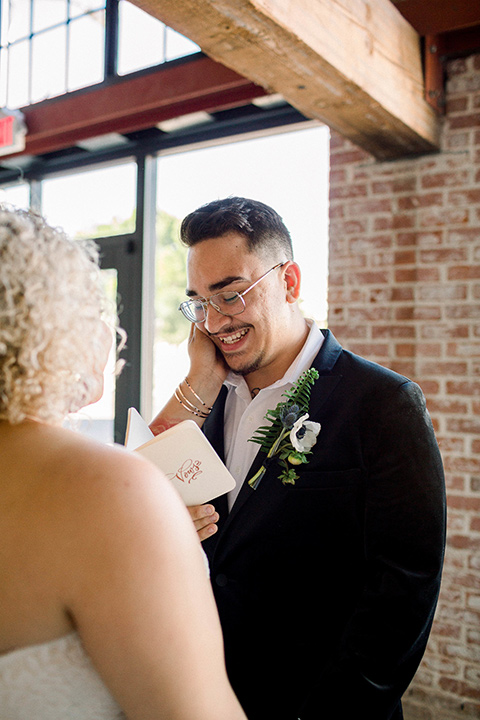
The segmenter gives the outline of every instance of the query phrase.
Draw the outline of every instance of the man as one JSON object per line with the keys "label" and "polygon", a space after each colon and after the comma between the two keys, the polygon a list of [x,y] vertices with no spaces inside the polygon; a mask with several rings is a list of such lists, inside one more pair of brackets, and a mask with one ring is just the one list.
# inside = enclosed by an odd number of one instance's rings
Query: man
{"label": "man", "polygon": [[[151,426],[155,433],[186,417],[195,418],[238,482],[236,491],[203,507],[190,509],[210,562],[212,583],[223,628],[228,672],[233,686],[250,720],[349,720],[360,716],[373,720],[402,719],[401,698],[422,658],[431,626],[439,590],[445,535],[444,479],[440,456],[421,389],[408,379],[343,350],[329,331],[322,331],[303,317],[299,309],[300,269],[293,259],[290,234],[275,211],[259,202],[235,197],[207,204],[183,219],[181,239],[189,247],[187,301],[180,306],[192,325],[189,374]],[[315,423],[311,454],[274,454],[267,460],[267,449],[249,441],[259,426],[270,426],[264,416],[284,400],[303,372],[312,367],[319,372],[310,393],[307,413],[297,407],[296,419]],[[247,481],[255,477],[261,479],[255,490]]]}

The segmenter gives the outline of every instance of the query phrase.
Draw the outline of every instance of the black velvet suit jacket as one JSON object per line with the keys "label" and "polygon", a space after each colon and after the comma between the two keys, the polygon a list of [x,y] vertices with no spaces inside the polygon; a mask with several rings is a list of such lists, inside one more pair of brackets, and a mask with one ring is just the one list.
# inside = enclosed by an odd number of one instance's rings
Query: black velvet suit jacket
{"label": "black velvet suit jacket", "polygon": [[[348,720],[363,716],[369,720],[397,720],[402,717],[400,698],[411,680],[422,657],[431,626],[439,590],[445,538],[445,503],[443,467],[421,388],[404,377],[343,350],[330,332],[324,331],[325,341],[313,364],[321,374],[311,393],[310,419],[322,424],[309,464],[300,466],[296,485],[284,486],[278,478],[280,467],[272,462],[255,492],[245,483],[229,515],[224,497],[213,502],[222,516],[217,534],[203,543],[210,560],[212,583],[223,628],[227,666],[232,684],[250,720]],[[226,392],[221,393],[203,429],[219,454],[223,457],[223,415]],[[265,457],[260,451],[248,475],[253,476]]]}

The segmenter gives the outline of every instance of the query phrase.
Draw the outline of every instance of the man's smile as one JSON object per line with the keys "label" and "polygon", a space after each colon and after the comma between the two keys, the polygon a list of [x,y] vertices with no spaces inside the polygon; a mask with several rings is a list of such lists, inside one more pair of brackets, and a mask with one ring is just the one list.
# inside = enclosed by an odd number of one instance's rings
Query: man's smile
{"label": "man's smile", "polygon": [[217,338],[222,344],[227,345],[232,345],[236,343],[249,332],[249,328],[244,328],[232,334],[224,336],[217,336]]}

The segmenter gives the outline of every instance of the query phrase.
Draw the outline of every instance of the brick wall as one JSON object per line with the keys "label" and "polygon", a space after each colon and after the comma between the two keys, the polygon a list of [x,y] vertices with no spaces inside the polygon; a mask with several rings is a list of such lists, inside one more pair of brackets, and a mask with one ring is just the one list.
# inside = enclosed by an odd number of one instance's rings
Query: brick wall
{"label": "brick wall", "polygon": [[334,133],[331,139],[329,292],[329,327],[346,348],[410,376],[423,388],[438,437],[446,472],[449,514],[446,561],[440,601],[426,656],[405,698],[405,720],[451,720],[480,717],[480,54],[447,63],[447,110],[443,125],[441,153],[383,164]]}

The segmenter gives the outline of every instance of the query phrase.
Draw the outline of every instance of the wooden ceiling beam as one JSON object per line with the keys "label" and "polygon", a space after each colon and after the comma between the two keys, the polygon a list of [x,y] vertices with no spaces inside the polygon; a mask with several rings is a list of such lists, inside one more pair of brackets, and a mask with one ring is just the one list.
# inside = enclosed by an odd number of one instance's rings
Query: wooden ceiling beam
{"label": "wooden ceiling beam", "polygon": [[419,35],[389,0],[249,0],[132,0],[140,7],[197,43],[206,54],[271,92],[278,93],[305,115],[322,121],[380,159],[391,159],[434,151],[439,147],[439,120],[437,114],[424,98],[424,84]]}

